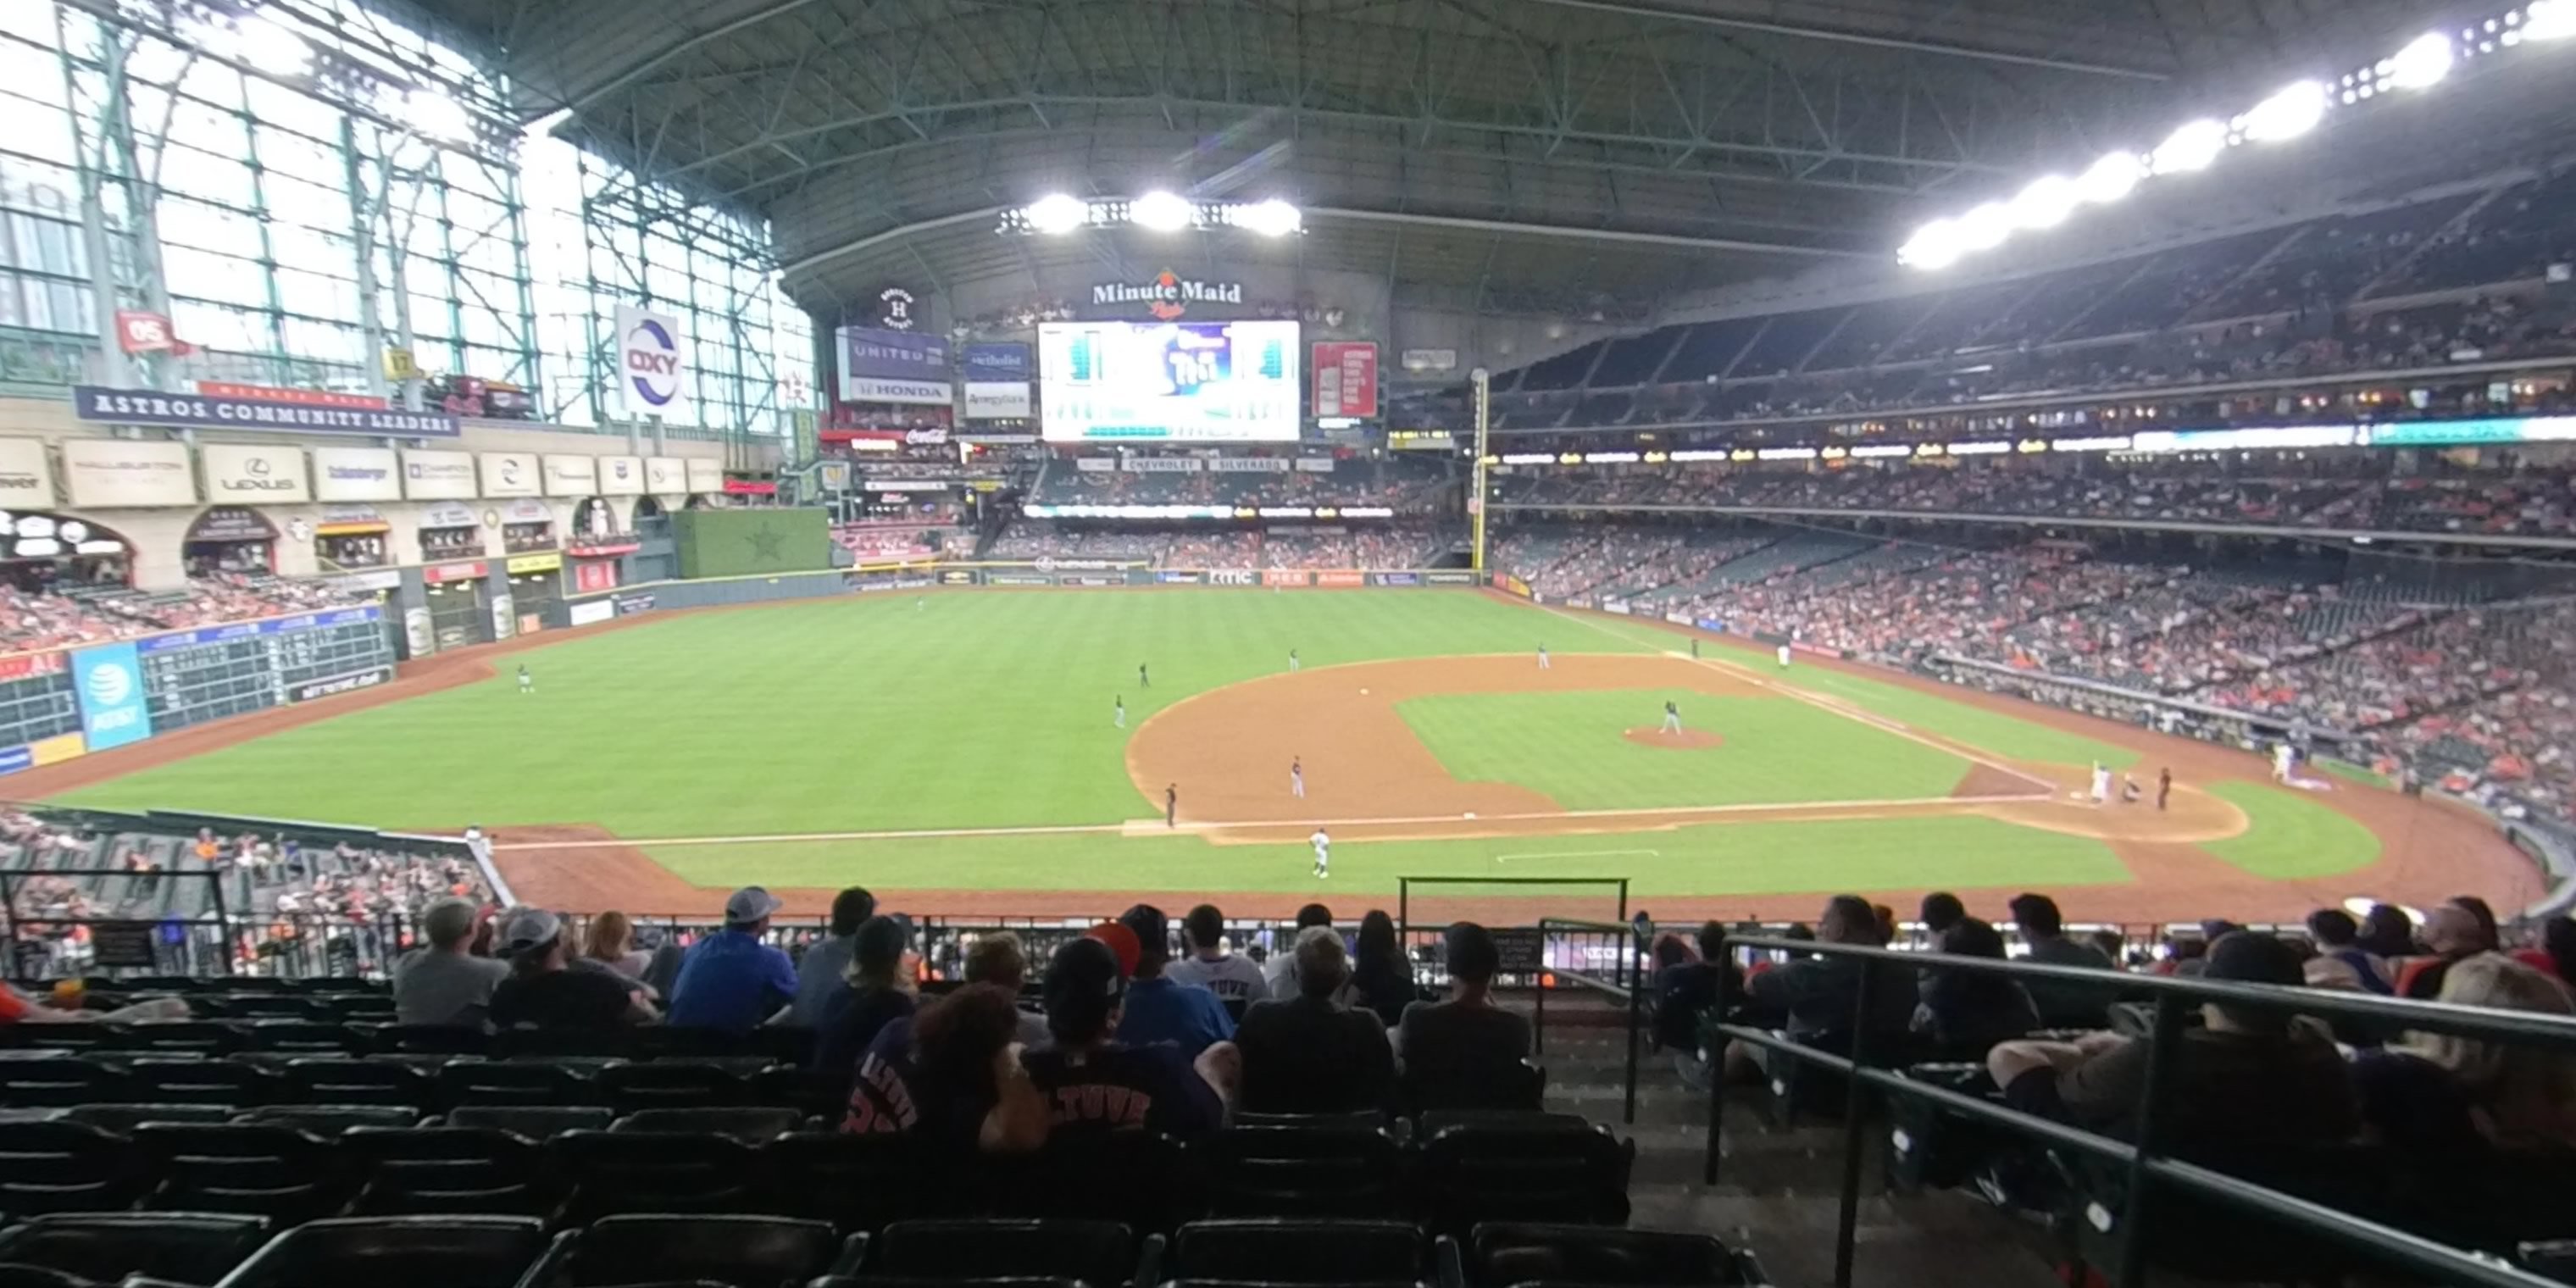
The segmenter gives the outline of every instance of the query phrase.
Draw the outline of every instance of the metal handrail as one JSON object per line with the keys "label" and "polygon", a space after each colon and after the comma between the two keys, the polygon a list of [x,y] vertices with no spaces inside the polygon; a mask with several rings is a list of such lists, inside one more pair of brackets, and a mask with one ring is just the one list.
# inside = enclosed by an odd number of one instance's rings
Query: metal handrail
{"label": "metal handrail", "polygon": [[[2461,1036],[2525,1041],[2552,1049],[2576,1050],[2576,1018],[2305,988],[2158,976],[1757,936],[1729,938],[1727,960],[1741,948],[1860,959],[1909,969],[1924,967],[2079,985],[2153,998],[2151,1050],[2137,1113],[2137,1141],[2131,1144],[1871,1067],[1868,1015],[1881,970],[1863,970],[1855,991],[1851,1056],[1814,1049],[1762,1030],[1721,1022],[1713,1030],[1726,1038],[1843,1075],[1849,1084],[1834,1284],[1849,1288],[1852,1278],[1867,1092],[1909,1096],[1950,1112],[2122,1166],[2126,1169],[2126,1209],[2115,1285],[2140,1288],[2147,1273],[2146,1223],[2151,1182],[2175,1187],[2217,1204],[2334,1240],[2445,1282],[2489,1288],[2548,1288],[2551,1281],[2389,1226],[2160,1154],[2158,1141],[2188,1004],[2200,1003],[2363,1020]],[[1716,1183],[1726,1082],[1719,1054],[1713,1052],[1705,1181]],[[1722,1016],[1730,1003],[1725,972],[1719,971],[1714,1012]]]}
{"label": "metal handrail", "polygon": [[[1645,986],[1642,976],[1644,956],[1635,925],[1565,918],[1541,917],[1537,923],[1543,937],[1549,930],[1570,930],[1618,935],[1623,943],[1622,964],[1626,984],[1601,980],[1577,970],[1558,970],[1554,973],[1628,1003],[1625,1036],[1625,1080],[1623,1120],[1629,1126],[1635,1124],[1639,1061],[1639,1034]],[[1543,1044],[1545,987],[1534,990],[1537,997],[1534,1023]]]}

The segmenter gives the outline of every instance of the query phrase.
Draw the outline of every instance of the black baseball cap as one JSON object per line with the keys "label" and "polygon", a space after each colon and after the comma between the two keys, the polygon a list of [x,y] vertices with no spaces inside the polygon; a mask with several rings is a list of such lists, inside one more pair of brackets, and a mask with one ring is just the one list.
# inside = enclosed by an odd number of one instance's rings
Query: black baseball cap
{"label": "black baseball cap", "polygon": [[1123,995],[1126,980],[1115,950],[1098,939],[1086,936],[1065,940],[1052,954],[1040,989],[1049,1029],[1061,1039],[1085,1039],[1101,1028],[1110,1010]]}
{"label": "black baseball cap", "polygon": [[2304,983],[2303,965],[2296,950],[2274,935],[2241,929],[2219,935],[2209,946],[2202,975],[2205,979],[2294,986]]}

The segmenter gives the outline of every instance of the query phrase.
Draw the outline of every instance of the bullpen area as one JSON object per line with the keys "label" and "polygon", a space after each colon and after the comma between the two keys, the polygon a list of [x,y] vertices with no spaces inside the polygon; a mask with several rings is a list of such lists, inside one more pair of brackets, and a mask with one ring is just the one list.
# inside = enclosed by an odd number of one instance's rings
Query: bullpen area
{"label": "bullpen area", "polygon": [[[2535,869],[2473,812],[2338,779],[2277,786],[2261,757],[1855,665],[1769,653],[1641,620],[1562,612],[1479,590],[942,590],[648,617],[438,664],[351,699],[296,706],[35,771],[18,782],[61,802],[115,809],[194,808],[402,829],[494,831],[501,871],[522,902],[653,915],[708,914],[733,886],[759,882],[815,913],[846,883],[922,915],[1087,915],[1131,899],[1219,900],[1232,915],[1284,915],[1308,900],[1389,902],[1398,877],[1630,877],[1633,900],[1661,918],[1811,915],[1823,895],[1847,889],[1903,901],[1934,887],[1997,896],[2043,888],[2087,921],[2294,916],[2360,894],[2424,904],[2467,892],[2518,905],[2540,888]],[[1612,914],[1600,893],[1546,895],[1500,884],[1449,886],[1423,917]],[[1312,876],[1316,830],[1331,846],[1330,878]],[[2090,799],[2095,764],[2112,775],[2108,801]]]}

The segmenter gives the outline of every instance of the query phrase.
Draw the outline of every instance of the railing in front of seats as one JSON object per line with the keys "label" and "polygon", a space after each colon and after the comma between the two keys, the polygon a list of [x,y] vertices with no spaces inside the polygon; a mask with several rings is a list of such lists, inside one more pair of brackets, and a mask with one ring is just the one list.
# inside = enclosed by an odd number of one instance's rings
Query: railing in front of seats
{"label": "railing in front of seats", "polygon": [[[1543,960],[1558,957],[1544,948],[1553,939],[1576,958],[1596,956],[1564,941],[1581,938],[1614,951],[1610,978],[1599,978],[1573,966],[1553,966],[1547,972],[1625,1004],[1623,1122],[1635,1124],[1645,982],[1642,973],[1646,957],[1640,931],[1651,931],[1651,923],[1626,924],[1544,917],[1539,920]],[[1533,1054],[1544,1053],[1546,987],[1534,988]]]}
{"label": "railing in front of seats", "polygon": [[[2111,972],[1765,937],[1730,938],[1728,961],[1742,950],[1858,958],[1888,966],[1862,971],[1855,997],[1852,1050],[1848,1057],[1801,1045],[1766,1031],[1721,1021],[1712,1031],[1788,1059],[1846,1076],[1847,1090],[1834,1285],[1851,1285],[1869,1092],[1916,1097],[1948,1112],[2121,1166],[2126,1172],[2116,1288],[2141,1288],[2148,1268],[2145,1218],[2151,1185],[2172,1187],[2225,1207],[2340,1242],[2442,1283],[2490,1288],[2551,1288],[2552,1281],[2398,1229],[2172,1158],[2158,1142],[2187,1007],[2209,1002],[2490,1040],[2520,1041],[2576,1054],[2576,1019],[2339,992]],[[2152,997],[2149,1061],[2136,1115],[2136,1142],[2128,1143],[1908,1078],[1870,1063],[1874,1053],[1866,1019],[1882,975],[1911,986],[1915,968],[1929,967],[2099,988],[2110,993]],[[1726,1085],[1722,1051],[1711,1051],[1711,1101],[1703,1180],[1717,1183]],[[1731,1001],[1722,970],[1713,1012],[1722,1017]]]}

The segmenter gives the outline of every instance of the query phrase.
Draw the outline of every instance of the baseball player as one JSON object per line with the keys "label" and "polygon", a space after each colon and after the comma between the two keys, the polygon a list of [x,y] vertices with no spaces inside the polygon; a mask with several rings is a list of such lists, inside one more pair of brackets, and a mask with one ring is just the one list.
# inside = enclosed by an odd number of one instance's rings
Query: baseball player
{"label": "baseball player", "polygon": [[1177,791],[1176,784],[1167,784],[1166,795],[1166,815],[1167,829],[1176,828],[1177,802]]}
{"label": "baseball player", "polygon": [[1288,668],[1291,673],[1296,673],[1302,668],[1298,650],[1291,648],[1288,659]]}
{"label": "baseball player", "polygon": [[1291,775],[1292,796],[1297,799],[1304,799],[1306,795],[1301,758],[1292,756]]}
{"label": "baseball player", "polygon": [[1138,674],[1140,688],[1150,688],[1150,682],[1146,663],[1139,663]]}
{"label": "baseball player", "polygon": [[1668,700],[1665,705],[1662,732],[1669,734],[1678,734],[1682,732],[1682,724],[1679,716],[1676,702]]}
{"label": "baseball player", "polygon": [[1329,875],[1329,853],[1330,839],[1326,830],[1320,824],[1309,838],[1315,854],[1314,878],[1327,879]]}
{"label": "baseball player", "polygon": [[525,695],[533,693],[533,679],[526,665],[522,664],[517,669],[517,684],[519,693]]}
{"label": "baseball player", "polygon": [[2165,767],[2160,770],[2156,800],[2156,807],[2159,812],[2166,811],[2173,784],[2173,776],[2169,767]]}
{"label": "baseball player", "polygon": [[2275,782],[2286,784],[2291,783],[2297,754],[2292,744],[2286,741],[2275,745],[2272,758],[2272,777]]}
{"label": "baseball player", "polygon": [[1777,667],[1784,670],[1790,667],[1792,650],[1789,644],[1783,643],[1778,645],[1776,651]]}
{"label": "baseball player", "polygon": [[1113,718],[1115,727],[1122,730],[1126,727],[1126,714],[1123,702],[1123,695],[1116,695],[1114,699]]}
{"label": "baseball player", "polygon": [[2091,804],[2098,807],[2107,804],[2111,790],[2111,772],[2101,762],[2094,762],[2091,769],[2090,800]]}
{"label": "baseball player", "polygon": [[1552,669],[1549,651],[1543,643],[1538,646],[1537,653],[1538,668],[1544,671]]}
{"label": "baseball player", "polygon": [[1700,660],[1700,639],[1694,635],[1690,640],[1690,655],[1693,660]]}

